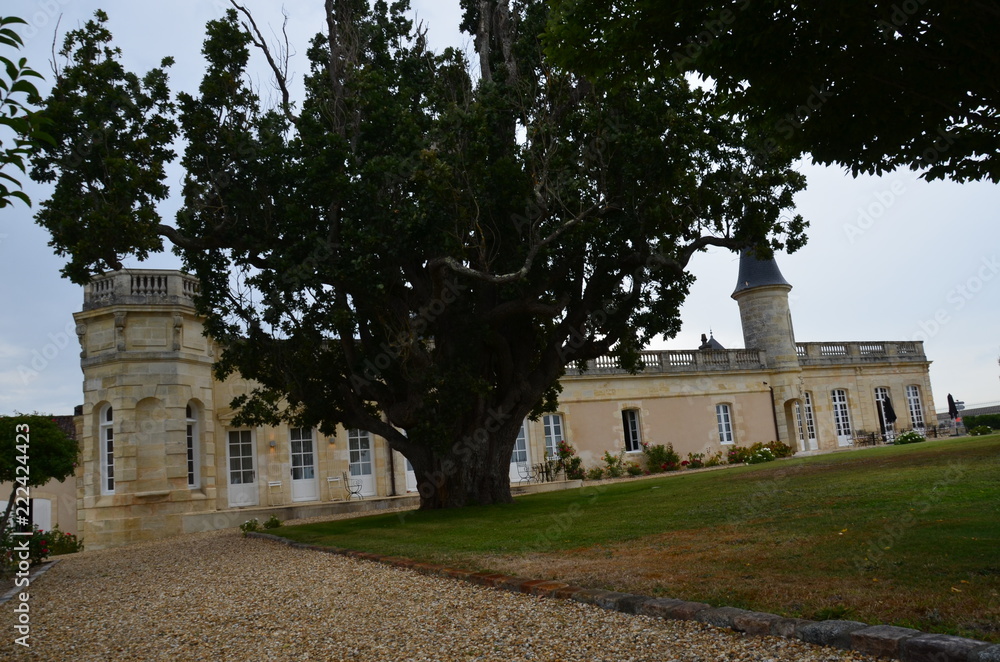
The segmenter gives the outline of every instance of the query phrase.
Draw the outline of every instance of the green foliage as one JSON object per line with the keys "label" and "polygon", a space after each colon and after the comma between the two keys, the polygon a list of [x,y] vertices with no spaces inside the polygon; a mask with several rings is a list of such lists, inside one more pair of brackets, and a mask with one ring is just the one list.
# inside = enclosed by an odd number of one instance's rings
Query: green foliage
{"label": "green foliage", "polygon": [[272,514],[263,524],[263,529],[272,529],[280,527],[282,524],[281,520],[279,520],[277,516]]}
{"label": "green foliage", "polygon": [[259,520],[256,518],[252,518],[239,525],[239,528],[245,538],[249,532],[257,532],[261,530],[261,526]]}
{"label": "green foliage", "polygon": [[963,422],[968,429],[981,426],[987,426],[993,429],[1000,429],[1000,414],[983,414],[981,415],[963,416]]}
{"label": "green foliage", "polygon": [[987,425],[981,425],[967,429],[970,435],[976,436],[987,435],[992,434],[993,431],[991,427]]}
{"label": "green foliage", "polygon": [[[19,200],[30,206],[31,200],[21,190],[20,180],[10,172],[11,168],[26,173],[26,161],[42,143],[51,139],[45,131],[47,124],[42,114],[30,107],[39,100],[37,89],[32,79],[42,79],[41,75],[28,66],[26,58],[15,59],[7,50],[16,51],[23,47],[23,40],[14,27],[20,25],[27,25],[25,21],[17,17],[0,16],[0,209],[12,204],[12,200]],[[13,141],[8,133],[13,134]]]}
{"label": "green foliage", "polygon": [[893,445],[902,445],[923,442],[927,439],[921,434],[912,430],[897,435],[893,441]]}
{"label": "green foliage", "polygon": [[705,462],[705,467],[711,467],[720,466],[726,464],[726,460],[723,455],[722,451],[718,451],[711,455]]}
{"label": "green foliage", "polygon": [[564,472],[567,479],[572,480],[582,479],[585,477],[582,465],[582,459],[577,455],[574,447],[564,440],[560,440],[557,446],[557,463],[558,469]]}
{"label": "green foliage", "polygon": [[688,453],[688,459],[681,463],[684,468],[692,469],[703,468],[705,465],[705,453]]}
{"label": "green foliage", "polygon": [[84,544],[82,539],[80,539],[74,534],[61,531],[58,526],[45,533],[47,539],[49,552],[53,556],[80,552],[84,550]]}
{"label": "green foliage", "polygon": [[676,470],[681,467],[681,461],[679,456],[674,450],[672,444],[662,445],[663,444],[653,445],[643,441],[642,447],[646,462],[646,468],[651,473],[658,473]]}
{"label": "green foliage", "polygon": [[[997,116],[1000,105],[1000,90],[995,81],[995,35],[1000,33],[1000,13],[996,2],[948,4],[871,0],[850,4],[827,2],[697,0],[689,3],[635,0],[610,16],[605,3],[598,0],[554,0],[547,47],[556,61],[585,75],[609,75],[624,79],[670,76],[679,71],[692,71],[711,79],[730,100],[730,109],[756,118],[767,133],[766,150],[782,146],[797,152],[808,152],[822,164],[837,163],[857,173],[880,174],[900,166],[922,171],[926,180],[949,177],[958,181],[985,179],[1000,181]],[[953,62],[990,62],[989,66],[954,69]]]}
{"label": "green foliage", "polygon": [[588,469],[586,473],[586,480],[600,480],[604,478],[604,469],[601,467],[593,467]]}
{"label": "green foliage", "polygon": [[[508,4],[490,0],[470,7],[465,27],[477,33],[478,70],[456,49],[432,54],[406,14],[408,3],[329,3],[328,34],[312,41],[302,102],[286,99],[280,62],[275,71],[281,99],[271,108],[263,103],[247,70],[250,49],[264,40],[234,8],[208,24],[202,86],[170,102],[164,65],[141,77],[122,69],[103,14],[68,36],[62,53],[67,61],[46,104],[58,127],[57,146],[41,155],[33,174],[57,187],[37,219],[52,233],[55,249],[72,257],[64,272],[78,283],[130,253],[144,257],[168,239],[201,283],[198,305],[208,332],[226,348],[215,369],[220,379],[236,372],[259,386],[233,402],[236,424],[263,425],[283,420],[332,432],[338,424],[377,433],[411,461],[419,484],[440,484],[442,489],[421,491],[423,508],[510,501],[509,479],[491,458],[510,456],[522,418],[554,410],[564,368],[612,352],[625,369],[638,368],[639,350],[657,335],[673,336],[680,328],[679,311],[693,278],[686,270],[693,254],[711,247],[795,250],[804,243],[805,220],[788,212],[805,181],[782,150],[760,151],[761,132],[724,113],[721,99],[674,77],[627,82],[579,79],[545,60],[539,39],[548,19],[544,0]],[[184,201],[174,227],[159,221],[154,204],[166,195],[163,170],[177,131],[183,143]]]}
{"label": "green foliage", "polygon": [[645,472],[638,464],[633,462],[626,465],[626,471],[629,476],[634,477],[641,475]]}
{"label": "green foliage", "polygon": [[625,471],[624,460],[624,450],[617,455],[612,455],[606,450],[603,457],[605,464],[604,472],[608,478],[618,478],[623,476]]}
{"label": "green foliage", "polygon": [[98,9],[93,20],[67,34],[59,54],[65,60],[43,109],[51,123],[52,143],[43,145],[33,160],[32,179],[56,185],[52,196],[41,204],[35,220],[52,234],[51,244],[58,254],[71,256],[62,273],[76,283],[86,283],[90,274],[121,268],[120,256],[133,254],[142,259],[164,247],[156,229],[161,221],[155,206],[169,196],[164,166],[176,156],[171,146],[178,133],[165,70],[173,63],[170,57],[142,77],[125,70],[120,61],[122,51],[112,45],[106,14]]}
{"label": "green foliage", "polygon": [[768,442],[757,442],[749,447],[736,446],[728,450],[728,464],[756,464],[772,461],[779,458],[790,457],[794,452],[791,447],[779,441],[772,441]]}

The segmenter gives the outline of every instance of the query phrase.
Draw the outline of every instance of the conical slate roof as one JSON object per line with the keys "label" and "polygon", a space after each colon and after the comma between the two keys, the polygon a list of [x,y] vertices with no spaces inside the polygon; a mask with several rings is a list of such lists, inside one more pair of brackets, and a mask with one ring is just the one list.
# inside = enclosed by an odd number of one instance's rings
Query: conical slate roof
{"label": "conical slate roof", "polygon": [[744,249],[741,255],[737,286],[733,293],[734,296],[744,291],[757,287],[779,285],[791,286],[783,277],[774,258],[766,260],[758,260],[753,250]]}

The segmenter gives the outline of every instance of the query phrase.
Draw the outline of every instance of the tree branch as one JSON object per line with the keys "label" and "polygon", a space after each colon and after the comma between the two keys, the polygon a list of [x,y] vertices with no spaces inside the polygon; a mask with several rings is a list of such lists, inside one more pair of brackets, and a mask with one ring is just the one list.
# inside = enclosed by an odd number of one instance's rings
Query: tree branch
{"label": "tree branch", "polygon": [[[233,6],[247,17],[249,25],[245,23],[244,27],[250,35],[252,42],[264,55],[276,79],[277,84],[282,94],[282,111],[286,118],[293,124],[297,124],[298,118],[293,115],[291,111],[290,93],[287,84],[287,71],[288,67],[287,52],[287,34],[283,25],[283,32],[285,36],[286,53],[283,67],[279,67],[265,41],[252,15],[246,7],[239,4],[234,0],[229,0]],[[287,25],[287,16],[285,21]]]}
{"label": "tree branch", "polygon": [[528,254],[522,267],[516,271],[500,275],[491,274],[464,265],[452,257],[442,257],[431,260],[428,265],[429,269],[447,268],[459,274],[489,283],[502,284],[523,280],[529,274],[540,251],[560,237],[563,233],[582,222],[602,206],[595,204],[583,212],[560,226],[551,234],[532,247]]}

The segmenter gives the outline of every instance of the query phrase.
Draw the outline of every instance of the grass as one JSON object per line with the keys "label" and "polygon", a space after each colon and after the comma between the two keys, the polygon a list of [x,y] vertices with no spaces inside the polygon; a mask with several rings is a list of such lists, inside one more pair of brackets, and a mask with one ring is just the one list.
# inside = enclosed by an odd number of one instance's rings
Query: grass
{"label": "grass", "polygon": [[1000,435],[867,449],[716,471],[673,475],[522,497],[512,505],[384,515],[277,529],[273,533],[306,543],[350,548],[481,570],[566,581],[574,584],[701,601],[808,618],[847,618],[1000,641]]}

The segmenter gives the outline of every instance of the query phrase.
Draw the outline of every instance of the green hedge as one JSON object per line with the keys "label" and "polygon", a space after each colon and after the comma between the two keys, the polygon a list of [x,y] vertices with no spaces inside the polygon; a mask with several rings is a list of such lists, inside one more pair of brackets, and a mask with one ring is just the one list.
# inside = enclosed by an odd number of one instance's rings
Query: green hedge
{"label": "green hedge", "polygon": [[989,426],[991,429],[996,430],[1000,429],[1000,414],[982,414],[984,415],[970,416],[963,416],[963,423],[967,429],[980,426]]}

